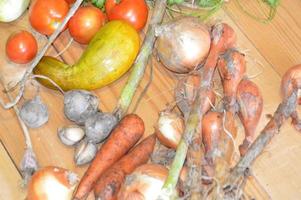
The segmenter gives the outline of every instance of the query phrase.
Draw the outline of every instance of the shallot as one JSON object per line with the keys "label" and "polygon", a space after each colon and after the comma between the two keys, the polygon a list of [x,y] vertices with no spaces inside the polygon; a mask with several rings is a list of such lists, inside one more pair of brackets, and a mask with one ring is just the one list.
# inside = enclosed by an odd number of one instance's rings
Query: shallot
{"label": "shallot", "polygon": [[237,93],[237,101],[239,105],[240,109],[238,114],[243,125],[245,130],[245,138],[242,145],[239,146],[240,154],[243,156],[246,152],[248,148],[254,140],[256,127],[257,127],[263,108],[263,99],[259,89],[256,84],[249,80],[245,79],[243,80],[242,80],[238,86]]}

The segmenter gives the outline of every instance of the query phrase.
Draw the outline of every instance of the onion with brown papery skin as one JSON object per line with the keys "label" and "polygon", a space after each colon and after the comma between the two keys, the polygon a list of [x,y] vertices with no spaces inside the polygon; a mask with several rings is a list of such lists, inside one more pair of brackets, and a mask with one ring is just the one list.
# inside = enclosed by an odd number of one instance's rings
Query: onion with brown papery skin
{"label": "onion with brown papery skin", "polygon": [[224,94],[224,98],[226,110],[232,110],[233,114],[235,112],[236,94],[237,89],[238,85],[243,78],[245,74],[246,70],[246,66],[245,55],[241,53],[235,49],[231,48],[226,51],[220,58],[218,62],[218,68],[220,75],[222,79]]}
{"label": "onion with brown papery skin", "polygon": [[241,156],[245,155],[246,152],[253,141],[255,136],[255,131],[261,116],[263,108],[263,99],[260,91],[256,84],[249,80],[245,79],[240,82],[240,83],[237,90],[237,101],[239,105],[240,108],[238,114],[241,121],[244,127],[245,133],[245,138],[243,142],[239,147],[240,152]]}
{"label": "onion with brown papery skin", "polygon": [[166,24],[161,26],[156,29],[156,34],[158,37],[156,46],[159,58],[162,63],[170,70],[177,73],[186,73],[195,69],[202,63],[207,56],[210,48],[210,34],[207,27],[196,17],[183,17],[171,21]]}
{"label": "onion with brown papery skin", "polygon": [[58,167],[50,166],[41,169],[34,174],[31,179],[29,183],[27,200],[65,200],[69,200],[72,198],[72,194],[78,180],[77,176],[73,173],[68,170]]}
{"label": "onion with brown papery skin", "polygon": [[[189,112],[194,100],[195,100],[196,94],[198,90],[198,86],[199,86],[201,80],[200,75],[194,74],[190,74],[178,81],[177,87],[175,91],[175,96],[177,104],[177,105],[185,117]],[[215,105],[215,95],[213,91],[212,90],[208,90],[206,96],[208,97],[202,110],[202,113],[206,113],[209,109],[210,111],[211,105]]]}
{"label": "onion with brown papery skin", "polygon": [[178,144],[180,141],[185,127],[183,118],[178,114],[167,110],[165,111],[160,112],[159,117],[157,124],[156,130],[156,134],[160,142],[167,147],[171,148],[176,149]]}
{"label": "onion with brown papery skin", "polygon": [[126,177],[126,179],[118,195],[118,200],[152,200],[156,199],[160,192],[166,178],[168,174],[168,169],[161,165],[150,164],[146,164],[137,168],[133,173]]}

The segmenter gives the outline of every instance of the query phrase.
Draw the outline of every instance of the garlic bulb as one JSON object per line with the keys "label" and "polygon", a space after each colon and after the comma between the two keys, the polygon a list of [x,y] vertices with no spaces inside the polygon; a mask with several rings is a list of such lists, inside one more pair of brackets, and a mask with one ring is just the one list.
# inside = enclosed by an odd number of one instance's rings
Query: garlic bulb
{"label": "garlic bulb", "polygon": [[98,110],[99,101],[97,96],[93,95],[91,92],[83,90],[72,90],[65,93],[64,98],[64,112],[66,116],[69,120],[73,121],[79,125],[84,125],[84,124],[88,117],[89,117],[97,112]]}
{"label": "garlic bulb", "polygon": [[75,125],[73,125],[64,127],[58,129],[58,136],[62,143],[68,146],[70,146],[74,145],[80,141],[81,140],[82,140],[85,135],[85,134],[84,130],[80,127]]}
{"label": "garlic bulb", "polygon": [[98,143],[102,142],[105,138],[107,138],[110,133],[114,127],[117,123],[117,119],[113,114],[109,113],[101,113],[99,112],[95,114],[88,118],[85,124],[85,130],[87,138],[87,140],[88,140],[94,143]]}
{"label": "garlic bulb", "polygon": [[74,158],[76,165],[83,165],[88,163],[92,161],[94,158],[96,154],[98,149],[96,144],[89,142],[85,140],[84,140],[80,143],[79,143],[75,150],[75,156]]}
{"label": "garlic bulb", "polygon": [[22,106],[20,110],[20,117],[27,126],[31,128],[37,128],[43,125],[47,122],[49,118],[48,109],[46,105],[42,103],[42,102],[39,96],[36,96],[34,99],[26,101]]}

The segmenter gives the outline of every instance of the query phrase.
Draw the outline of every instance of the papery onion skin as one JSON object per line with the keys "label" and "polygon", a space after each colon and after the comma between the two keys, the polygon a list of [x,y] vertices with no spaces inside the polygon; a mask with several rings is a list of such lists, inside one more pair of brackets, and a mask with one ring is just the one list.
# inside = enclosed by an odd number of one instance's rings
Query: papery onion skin
{"label": "papery onion skin", "polygon": [[161,165],[151,164],[146,164],[137,168],[133,173],[128,176],[127,176],[126,180],[122,186],[120,191],[118,195],[118,200],[152,200],[156,199],[159,194],[164,183],[166,178],[167,178],[168,172],[167,168]]}
{"label": "papery onion skin", "polygon": [[224,102],[226,109],[226,110],[235,112],[236,94],[238,86],[241,81],[245,75],[246,70],[246,66],[245,55],[241,53],[237,50],[233,48],[229,48],[223,55],[221,55],[219,60],[217,66],[218,69],[222,80],[224,93]]}
{"label": "papery onion skin", "polygon": [[[177,105],[181,111],[184,115],[185,118],[189,113],[190,109],[196,96],[196,93],[201,80],[201,79],[200,75],[196,74],[189,74],[178,82],[177,86],[175,90],[175,96],[177,104]],[[214,92],[210,88],[205,95],[208,97],[205,102],[202,111],[202,113],[206,113],[209,109],[210,110],[211,106],[215,104],[215,101],[216,97]]]}
{"label": "papery onion skin", "polygon": [[182,17],[174,20],[160,27],[155,31],[158,36],[156,47],[158,52],[158,56],[161,62],[170,70],[177,73],[186,73],[195,69],[202,63],[207,56],[209,52],[211,40],[210,38],[210,34],[207,27],[201,23],[199,19],[194,17]]}
{"label": "papery onion skin", "polygon": [[260,91],[257,85],[251,81],[246,79],[243,79],[238,86],[237,93],[237,101],[239,105],[240,109],[238,115],[244,127],[245,133],[245,138],[243,142],[244,143],[239,146],[240,153],[242,157],[246,152],[253,141],[255,137],[255,132],[261,116],[263,108],[263,99]]}
{"label": "papery onion skin", "polygon": [[[222,113],[216,112],[209,112],[203,117],[202,122],[202,139],[205,149],[205,153],[204,160],[202,164],[202,175],[205,176],[210,177],[214,177],[215,173],[215,164],[216,152],[218,151],[218,147],[223,129],[222,121],[223,117]],[[207,184],[211,183],[212,179],[203,179],[203,184]]]}
{"label": "papery onion skin", "polygon": [[44,168],[43,168],[36,172],[32,177],[29,183],[28,188],[28,193],[27,200],[70,200],[72,196],[73,190],[74,190],[76,181],[70,179],[70,175],[73,173],[69,171],[59,167],[49,166]]}
{"label": "papery onion skin", "polygon": [[168,111],[164,111],[159,114],[160,115],[158,121],[156,134],[160,142],[167,147],[171,148],[176,149],[181,139],[182,135],[183,134],[185,125],[184,126],[184,121],[181,116],[176,113],[175,113]]}
{"label": "papery onion skin", "polygon": [[281,93],[282,99],[286,99],[287,98],[292,94],[293,90],[297,88],[301,88],[301,64],[297,65],[292,67],[283,75],[281,85]]}

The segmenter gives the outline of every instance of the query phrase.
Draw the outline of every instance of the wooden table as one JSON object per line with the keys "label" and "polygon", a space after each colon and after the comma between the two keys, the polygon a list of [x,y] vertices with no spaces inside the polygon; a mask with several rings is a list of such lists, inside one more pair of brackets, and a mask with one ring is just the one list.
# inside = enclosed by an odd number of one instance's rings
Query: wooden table
{"label": "wooden table", "polygon": [[[264,98],[264,110],[257,132],[267,123],[266,115],[274,112],[280,101],[279,90],[281,77],[289,67],[301,62],[301,0],[288,0],[282,1],[275,18],[271,24],[263,24],[255,21],[243,13],[238,7],[235,0],[232,0],[219,12],[215,20],[229,23],[235,30],[238,36],[238,48],[247,55],[249,77],[259,74],[251,79],[259,85]],[[301,135],[295,131],[288,121],[281,129],[280,134],[276,136],[253,165],[253,177],[247,182],[246,193],[248,198],[265,199],[285,199],[294,200],[300,199],[301,189]],[[38,129],[30,130],[34,148],[41,166],[54,165],[70,169],[82,175],[87,167],[75,167],[73,160],[73,149],[62,145],[57,138],[57,128],[72,123],[63,116],[62,94],[42,87],[40,93],[43,101],[48,105],[50,112],[50,119],[46,126]],[[0,199],[7,200],[23,199],[26,191],[20,189],[21,177],[18,169],[24,150],[24,138],[16,117],[13,111],[0,108]],[[158,112],[163,109],[168,102],[173,102],[173,90],[175,86],[175,81],[170,74],[159,64],[154,61],[154,78],[151,86],[144,97],[137,111],[143,118],[146,123],[146,134],[152,133],[155,122],[158,116]],[[29,29],[28,17],[26,13],[21,19],[10,24],[0,24],[0,72],[4,77],[6,82],[18,79],[24,71],[25,66],[18,66],[8,62],[4,52],[4,48],[7,37],[13,32],[20,29]],[[123,85],[126,80],[126,76],[109,86],[94,92],[101,98],[101,109],[105,111],[112,111]],[[74,63],[82,53],[84,47],[75,43],[63,54],[58,57],[68,63]],[[68,42],[68,33],[66,32],[60,36],[46,54],[54,55],[64,48]],[[255,1],[241,0],[250,12],[256,13],[260,11]],[[135,101],[149,80],[149,69],[140,85]],[[30,98],[36,92],[34,88],[30,87],[25,94],[25,99]],[[43,45],[46,39],[37,35],[39,39],[39,46]],[[241,142],[243,134],[238,134],[237,143]]]}

